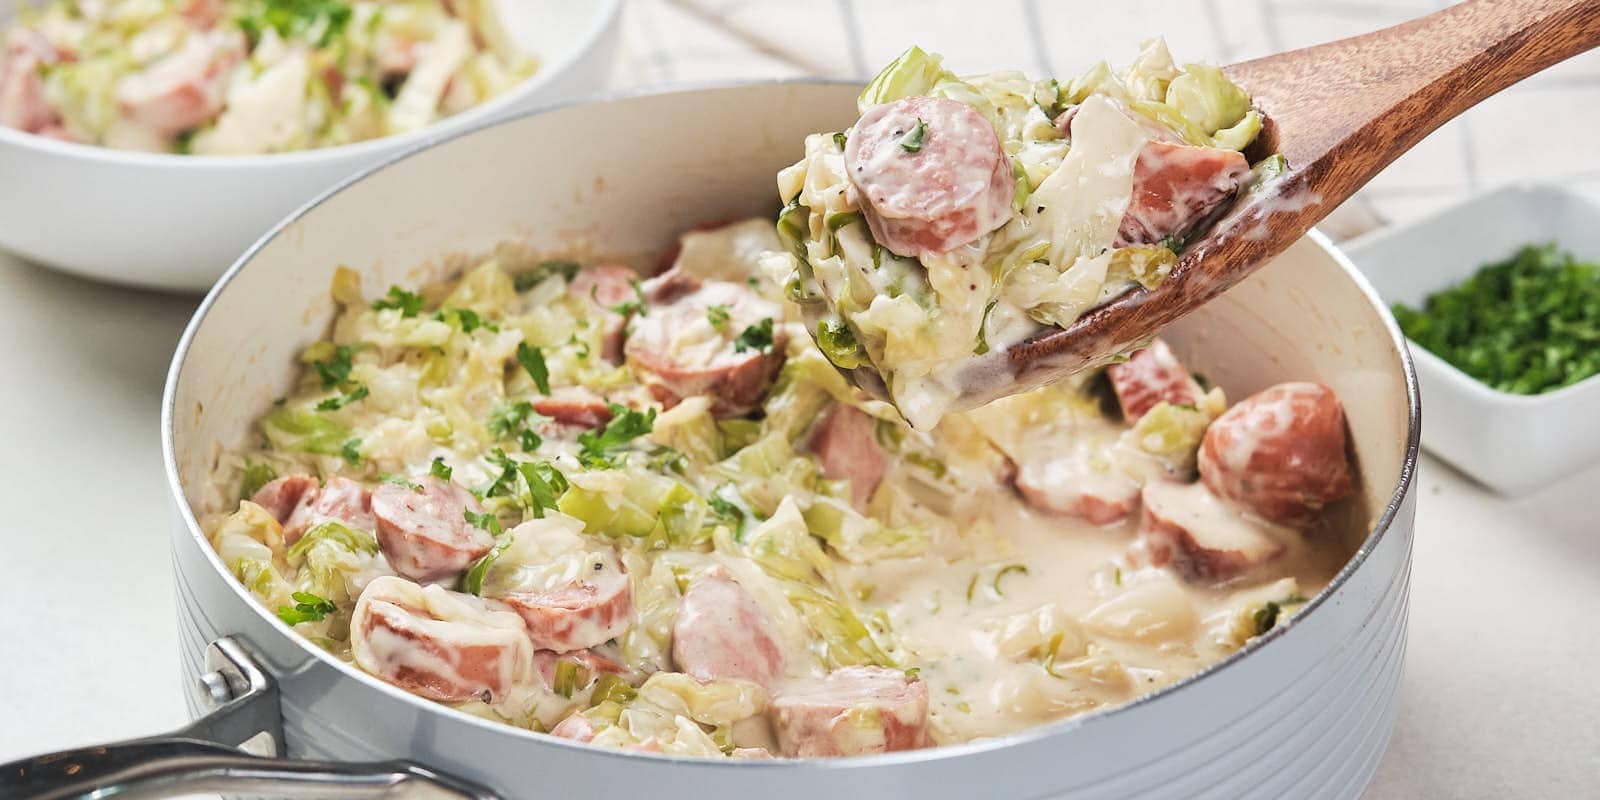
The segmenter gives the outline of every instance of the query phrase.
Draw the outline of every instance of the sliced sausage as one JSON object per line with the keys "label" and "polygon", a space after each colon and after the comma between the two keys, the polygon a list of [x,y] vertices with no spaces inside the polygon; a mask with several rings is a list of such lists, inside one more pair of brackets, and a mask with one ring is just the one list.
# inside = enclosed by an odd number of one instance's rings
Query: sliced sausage
{"label": "sliced sausage", "polygon": [[316,479],[306,475],[291,475],[275,479],[262,487],[251,500],[266,509],[283,525],[285,544],[292,545],[310,529],[325,521],[335,520],[357,530],[376,531],[376,522],[371,511],[371,492],[355,481],[339,476],[332,476],[319,488]]}
{"label": "sliced sausage", "polygon": [[775,696],[769,709],[782,755],[793,757],[844,756],[916,749],[927,745],[928,691],[926,684],[900,670],[877,667],[845,667],[821,679],[798,680],[785,685]]}
{"label": "sliced sausage", "polygon": [[1324,507],[1352,492],[1351,466],[1346,451],[1344,412],[1331,389],[1309,381],[1278,384],[1235,405],[1210,425],[1202,441],[1199,457],[1200,477],[1213,492],[1270,521],[1291,526],[1305,526],[1315,522]]}
{"label": "sliced sausage", "polygon": [[399,574],[420,582],[439,581],[455,577],[494,546],[494,535],[467,522],[464,512],[483,513],[483,507],[471,493],[457,484],[429,475],[418,479],[417,490],[386,482],[373,491],[371,503],[379,545],[391,567]]}
{"label": "sliced sausage", "polygon": [[901,256],[912,257],[947,252],[997,229],[1010,219],[1016,186],[1011,164],[991,123],[978,111],[960,101],[933,97],[909,97],[869,109],[854,125],[843,151],[852,195],[878,244]]}
{"label": "sliced sausage", "polygon": [[528,628],[530,637],[537,648],[562,653],[584,650],[604,643],[625,633],[631,623],[631,582],[614,559],[607,557],[594,560],[595,569],[571,584],[544,591],[518,591],[505,593],[496,598],[521,615]]}
{"label": "sliced sausage", "polygon": [[749,681],[770,689],[783,671],[783,655],[770,629],[765,613],[750,594],[719,567],[713,569],[696,579],[685,593],[673,627],[672,655],[678,669],[699,680],[739,679]]}
{"label": "sliced sausage", "polygon": [[181,48],[143,71],[123,78],[116,84],[115,95],[123,116],[143,127],[170,136],[204,125],[222,110],[229,74],[245,58],[246,46],[243,36],[236,32],[218,30],[190,34]]}
{"label": "sliced sausage", "polygon": [[1140,485],[1128,476],[1112,470],[1094,470],[1080,454],[1069,452],[1023,461],[1019,466],[1014,481],[1017,490],[1029,505],[1048,512],[1080,518],[1097,525],[1107,525],[1127,519],[1139,507]]}
{"label": "sliced sausage", "polygon": [[[627,361],[656,399],[668,408],[690,396],[706,396],[713,399],[712,414],[718,417],[741,416],[758,406],[784,362],[787,336],[782,327],[782,308],[743,287],[724,282],[708,281],[698,290],[668,305],[652,307],[646,315],[638,319],[624,349]],[[771,344],[752,346],[745,332],[771,324]],[[713,306],[727,315],[714,325],[709,312]]]}
{"label": "sliced sausage", "polygon": [[553,389],[551,395],[532,398],[529,403],[537,413],[551,418],[558,424],[590,428],[602,426],[612,418],[610,408],[604,399],[581,387],[558,387]]}
{"label": "sliced sausage", "polygon": [[573,712],[551,729],[550,734],[557,737],[585,743],[592,741],[599,732],[591,719],[581,710]]}
{"label": "sliced sausage", "polygon": [[1235,196],[1250,170],[1244,155],[1232,150],[1152,141],[1145,144],[1134,165],[1132,197],[1119,226],[1116,247],[1156,243],[1169,236],[1181,238]]}
{"label": "sliced sausage", "polygon": [[518,617],[476,597],[450,592],[438,586],[422,587],[398,577],[382,576],[369,583],[357,602],[351,623],[351,644],[354,661],[366,671],[408,691],[439,701],[456,702],[476,698],[496,699],[504,696],[514,686],[531,680],[532,649]]}
{"label": "sliced sausage", "polygon": [[877,421],[858,408],[840,403],[828,408],[812,430],[807,447],[818,459],[823,475],[830,480],[849,480],[853,503],[858,510],[865,508],[882,480],[888,464],[887,456],[876,439]]}
{"label": "sliced sausage", "polygon": [[1158,403],[1164,401],[1174,405],[1194,405],[1202,395],[1201,388],[1163,340],[1156,339],[1147,347],[1134,353],[1127,362],[1108,367],[1107,374],[1122,411],[1125,421],[1131,426]]}
{"label": "sliced sausage", "polygon": [[223,0],[182,0],[178,8],[179,14],[193,26],[204,29],[208,29],[214,26],[222,17],[225,12]]}
{"label": "sliced sausage", "polygon": [[1285,549],[1284,542],[1270,526],[1245,515],[1236,507],[1216,497],[1201,482],[1189,485],[1157,480],[1144,488],[1140,535],[1151,563],[1158,566],[1171,564],[1188,576],[1209,580],[1226,580],[1238,577],[1279,556]]}
{"label": "sliced sausage", "polygon": [[31,133],[38,133],[57,127],[60,119],[59,115],[46,99],[40,68],[60,60],[57,51],[43,35],[31,29],[18,27],[6,37],[4,53],[0,57],[0,126],[10,127]]}
{"label": "sliced sausage", "polygon": [[641,283],[641,290],[647,301],[653,304],[669,304],[698,290],[702,285],[702,280],[680,267],[675,266]]}
{"label": "sliced sausage", "polygon": [[627,317],[612,309],[637,298],[632,284],[639,277],[631,268],[618,264],[599,264],[584,268],[575,275],[569,287],[569,293],[589,301],[600,310],[599,321],[604,332],[602,354],[609,363],[620,363]]}

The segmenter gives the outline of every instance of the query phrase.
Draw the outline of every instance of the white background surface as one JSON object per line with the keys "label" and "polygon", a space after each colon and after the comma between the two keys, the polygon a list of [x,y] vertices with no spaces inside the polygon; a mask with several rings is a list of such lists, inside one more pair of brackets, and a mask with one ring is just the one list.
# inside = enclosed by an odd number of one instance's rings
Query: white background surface
{"label": "white background surface", "polygon": [[[159,458],[158,405],[169,355],[196,300],[107,288],[52,273],[0,254],[0,621],[0,762],[44,750],[151,733],[183,723],[167,532],[171,516]],[[1493,497],[1431,458],[1421,466],[1410,641],[1398,728],[1371,798],[1594,797],[1600,769],[1600,468],[1574,476],[1535,495],[1514,501]],[[913,40],[946,52],[958,72],[1014,66],[1069,75],[1102,55],[1124,60],[1144,34],[1166,30],[1183,59],[1233,60],[1358,32],[1433,9],[1434,1],[1316,2],[1309,0],[1146,0],[1122,3],[985,2],[981,20],[954,12],[952,2],[823,2],[809,21],[789,3],[700,0],[635,0],[626,17],[628,41],[620,85],[834,72],[858,77]],[[1388,218],[1404,218],[1516,174],[1564,176],[1586,191],[1600,187],[1600,153],[1592,133],[1600,118],[1600,60],[1588,56],[1498,97],[1430,139],[1374,183],[1364,203]],[[1032,20],[1041,32],[1020,51],[1011,35]]]}

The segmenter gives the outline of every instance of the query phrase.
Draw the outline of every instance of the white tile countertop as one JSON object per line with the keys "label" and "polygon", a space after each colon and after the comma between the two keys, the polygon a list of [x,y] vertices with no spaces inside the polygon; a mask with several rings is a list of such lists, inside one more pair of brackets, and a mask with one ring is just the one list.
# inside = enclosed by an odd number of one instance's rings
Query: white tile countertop
{"label": "white tile countertop", "polygon": [[[0,761],[54,749],[157,732],[183,723],[177,632],[167,539],[171,515],[161,464],[157,409],[170,353],[196,300],[97,286],[0,256],[0,443],[0,609]],[[1514,501],[1492,495],[1429,456],[1420,469],[1409,648],[1397,731],[1370,798],[1591,797],[1600,781],[1600,698],[1594,665],[1600,664],[1600,513],[1594,510],[1600,467]],[[1380,27],[1437,8],[1430,0],[1351,2],[1300,0],[1129,0],[1122,2],[842,0],[801,4],[771,0],[633,0],[625,16],[627,42],[618,88],[816,74],[860,79],[912,42],[944,53],[957,72],[1008,68],[1070,76],[1097,59],[1126,60],[1142,36],[1165,32],[1179,59],[1228,62]],[[1600,155],[1593,136],[1600,114],[1600,54],[1592,54],[1507,91],[1431,137],[1375,181],[1339,223],[1357,229],[1410,217],[1486,185],[1526,176],[1555,178],[1600,195]]]}

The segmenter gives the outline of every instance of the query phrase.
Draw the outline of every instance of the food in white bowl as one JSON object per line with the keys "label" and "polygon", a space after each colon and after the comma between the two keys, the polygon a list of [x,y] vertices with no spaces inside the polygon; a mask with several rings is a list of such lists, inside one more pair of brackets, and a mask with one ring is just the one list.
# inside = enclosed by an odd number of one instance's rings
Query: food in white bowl
{"label": "food in white bowl", "polygon": [[1243,191],[1258,189],[1281,171],[1281,157],[1261,158],[1253,167],[1241,152],[1254,141],[1263,124],[1249,97],[1216,67],[1200,64],[1176,65],[1163,40],[1146,41],[1134,63],[1115,73],[1103,62],[1069,82],[1029,79],[1018,71],[959,77],[944,68],[941,58],[913,47],[881,71],[859,96],[860,118],[845,130],[808,135],[803,159],[779,175],[780,229],[796,259],[790,295],[806,306],[822,350],[842,369],[870,371],[910,422],[921,430],[933,427],[960,390],[972,362],[1035,336],[1048,326],[1066,327],[1088,310],[1138,286],[1153,288],[1164,280],[1188,240]]}
{"label": "food in white bowl", "polygon": [[140,151],[211,155],[249,155],[340,145],[416,130],[497,96],[532,74],[537,62],[506,33],[492,0],[393,3],[335,0],[191,0],[108,3],[101,0],[53,0],[39,9],[25,9],[4,33],[5,53],[0,59],[0,125],[67,141]]}
{"label": "food in white bowl", "polygon": [[[485,0],[481,3],[451,4],[454,9],[497,9],[498,29],[517,51],[538,56],[538,70],[483,102],[415,129],[346,144],[260,155],[187,155],[123,150],[62,140],[0,126],[0,248],[41,264],[98,280],[168,290],[203,291],[273,223],[353,173],[433,139],[450,135],[498,116],[586,96],[604,88],[616,53],[619,0],[579,4],[546,0]],[[0,0],[0,27],[9,27],[28,4],[23,0]],[[102,8],[163,10],[174,4],[161,0],[97,4]],[[266,5],[313,8],[347,4],[274,0]],[[325,126],[307,114],[305,130],[324,132]],[[274,129],[280,121],[275,115],[273,125],[243,127],[258,133]],[[381,4],[422,9],[435,3]]]}
{"label": "food in white bowl", "polygon": [[[1400,338],[1379,303],[1334,248],[1312,236],[1162,335],[1182,363],[1238,399],[1287,381],[1324,383],[1341,400],[1356,473],[1352,496],[1329,507],[1354,518],[1330,529],[1347,537],[1345,565],[1291,619],[1190,676],[1130,702],[991,738],[916,750],[839,758],[778,758],[752,763],[595,747],[477,716],[391,685],[298,634],[231,575],[196,516],[238,507],[215,479],[220,455],[254,447],[257,421],[277,410],[273,400],[295,393],[305,349],[324,339],[341,311],[328,294],[337,264],[359,271],[369,303],[393,285],[418,287],[452,279],[508,239],[537,254],[567,254],[590,266],[619,253],[642,272],[695,222],[774,215],[770,177],[795,159],[805,134],[848,126],[860,86],[795,82],[671,93],[562,108],[487,127],[373,171],[289,220],[236,267],[203,306],[180,347],[164,408],[167,466],[180,517],[173,536],[186,677],[201,682],[223,653],[247,652],[276,686],[276,703],[214,706],[200,694],[191,697],[191,713],[253,733],[238,709],[282,713],[280,754],[348,762],[408,759],[485,784],[506,797],[589,796],[597,790],[676,798],[864,796],[934,798],[974,796],[1191,797],[1203,792],[1232,797],[1358,797],[1386,743],[1403,656],[1417,400]],[[638,119],[657,122],[650,149],[637,146]],[[299,766],[253,759],[253,776]]]}
{"label": "food in white bowl", "polygon": [[1332,507],[1353,491],[1343,411],[1330,389],[1309,381],[1278,384],[1229,407],[1222,388],[1202,389],[1163,341],[1110,369],[947,417],[930,433],[908,428],[893,408],[850,387],[813,344],[779,280],[790,268],[769,218],[687,233],[675,263],[650,279],[617,262],[533,261],[506,247],[447,281],[365,292],[354,270],[336,271],[331,294],[341,309],[326,337],[302,352],[300,377],[239,450],[223,455],[215,480],[221,506],[204,522],[223,564],[298,633],[389,684],[492,720],[605,746],[702,757],[847,756],[965,743],[1116,705],[1175,683],[1289,621],[1338,571],[1367,518]]}

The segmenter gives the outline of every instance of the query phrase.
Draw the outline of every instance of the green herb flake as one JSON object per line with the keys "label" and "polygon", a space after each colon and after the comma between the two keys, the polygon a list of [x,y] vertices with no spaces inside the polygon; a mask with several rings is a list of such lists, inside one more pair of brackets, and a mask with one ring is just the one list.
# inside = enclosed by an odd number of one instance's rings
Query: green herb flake
{"label": "green herb flake", "polygon": [[430,474],[435,477],[441,480],[448,481],[452,480],[453,469],[445,463],[442,457],[436,457],[432,462],[430,466]]}
{"label": "green herb flake", "polygon": [[349,377],[353,364],[352,360],[354,349],[347,345],[339,345],[334,348],[333,356],[325,360],[316,360],[311,363],[321,378],[323,389],[332,389],[349,381]]}
{"label": "green herb flake", "polygon": [[580,463],[590,468],[608,468],[613,466],[610,456],[615,451],[627,446],[633,439],[651,432],[657,411],[652,407],[643,413],[614,403],[608,403],[612,418],[601,428],[580,433],[578,437]]}
{"label": "green herb flake", "polygon": [[719,331],[725,331],[729,321],[730,317],[729,311],[730,307],[726,304],[714,304],[707,307],[707,321],[713,328]]}
{"label": "green herb flake", "polygon": [[329,411],[342,409],[350,404],[365,398],[370,394],[366,384],[356,383],[354,389],[346,393],[327,397],[316,404],[315,409],[319,411]]}
{"label": "green herb flake", "polygon": [[361,455],[359,449],[361,442],[359,439],[353,439],[344,443],[340,450],[340,454],[345,461],[352,466],[358,466],[361,462]]}
{"label": "green herb flake", "polygon": [[418,484],[408,479],[403,476],[390,473],[380,473],[379,478],[381,482],[391,484],[414,491],[420,491],[422,487]]}
{"label": "green herb flake", "polygon": [[[621,316],[628,316],[636,313],[640,316],[647,316],[647,308],[641,284],[638,280],[631,280],[630,285],[635,294],[634,298],[612,306],[607,309]],[[596,294],[598,286],[591,290],[591,297],[598,301]]]}
{"label": "green herb flake", "polygon": [[548,396],[551,392],[548,368],[541,349],[537,347],[531,347],[525,342],[520,342],[517,347],[516,356],[518,361],[533,381],[541,393]]}
{"label": "green herb flake", "polygon": [[926,122],[918,117],[916,126],[912,130],[899,140],[898,144],[906,153],[917,153],[923,148],[926,131]]}
{"label": "green herb flake", "polygon": [[537,265],[534,269],[513,276],[513,283],[515,291],[522,293],[526,292],[554,275],[561,275],[565,281],[570,283],[582,266],[577,261],[553,259],[544,261]]}
{"label": "green herb flake", "polygon": [[420,294],[406,291],[397,286],[391,286],[388,291],[387,296],[374,302],[371,307],[375,310],[387,310],[392,309],[401,311],[401,316],[406,318],[416,317],[422,309],[423,299]]}
{"label": "green herb flake", "polygon": [[750,350],[764,351],[773,345],[773,318],[763,318],[760,322],[745,328],[734,341],[735,351],[741,353]]}
{"label": "green herb flake", "polygon": [[285,624],[293,626],[306,622],[321,621],[329,614],[338,611],[335,604],[312,593],[298,591],[290,594],[295,605],[280,607],[276,614]]}
{"label": "green herb flake", "polygon": [[844,150],[847,142],[847,135],[843,132],[836,132],[832,134],[832,140],[836,147],[837,147],[842,151]]}
{"label": "green herb flake", "polygon": [[733,529],[735,541],[743,542],[746,525],[746,512],[737,505],[716,494],[711,494],[707,501],[710,509],[718,518],[725,522]]}

